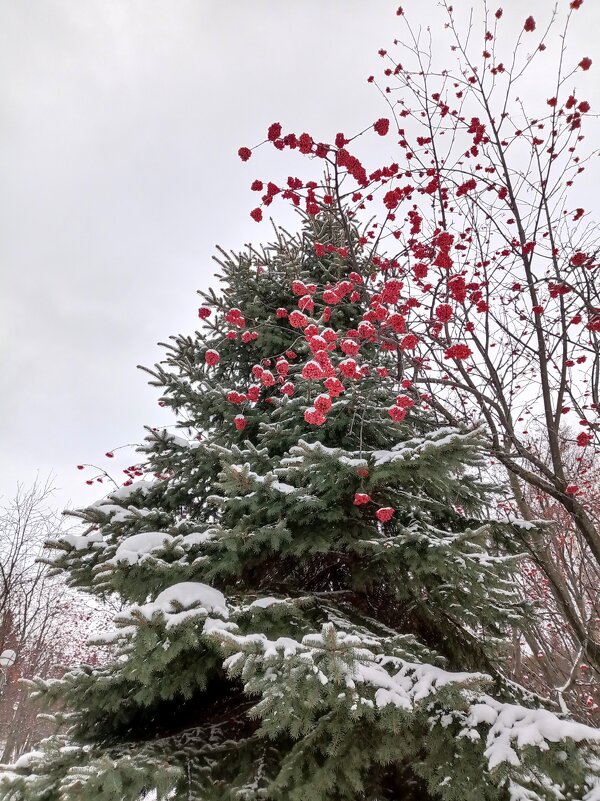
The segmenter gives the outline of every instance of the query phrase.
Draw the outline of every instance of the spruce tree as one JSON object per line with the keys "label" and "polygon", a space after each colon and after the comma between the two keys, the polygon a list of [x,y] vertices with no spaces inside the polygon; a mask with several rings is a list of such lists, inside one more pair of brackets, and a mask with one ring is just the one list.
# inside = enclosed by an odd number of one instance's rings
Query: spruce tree
{"label": "spruce tree", "polygon": [[185,436],[149,429],[143,449],[146,471],[157,478],[130,483],[78,513],[85,526],[80,536],[54,541],[56,569],[65,572],[71,585],[100,598],[117,597],[124,606],[109,637],[114,657],[101,667],[79,666],[59,680],[33,682],[33,694],[50,705],[58,733],[1,775],[2,801],[135,801],[146,798],[243,801],[404,801],[429,798],[450,801],[525,801],[594,798],[599,731],[563,719],[502,675],[510,629],[523,625],[528,613],[513,589],[517,521],[499,522],[491,513],[496,488],[486,480],[479,430],[438,429],[405,367],[402,354],[414,345],[405,321],[410,304],[391,264],[371,261],[356,230],[333,212],[304,217],[297,236],[278,229],[273,245],[236,254],[220,252],[220,291],[203,294],[200,331],[171,338],[164,361],[148,372]]}

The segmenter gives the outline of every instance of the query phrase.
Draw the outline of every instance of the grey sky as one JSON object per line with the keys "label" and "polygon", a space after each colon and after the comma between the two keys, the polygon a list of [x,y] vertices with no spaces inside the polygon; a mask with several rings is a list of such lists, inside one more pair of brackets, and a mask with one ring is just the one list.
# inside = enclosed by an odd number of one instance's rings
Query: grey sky
{"label": "grey sky", "polygon": [[[13,493],[16,481],[30,482],[36,473],[55,473],[59,505],[96,500],[103,488],[88,488],[75,464],[90,461],[115,469],[136,460],[132,452],[114,465],[102,457],[106,450],[140,439],[143,424],[162,425],[170,421],[136,364],[152,364],[162,355],[155,342],[196,327],[197,290],[210,284],[215,243],[234,248],[269,232],[248,219],[254,198],[247,188],[252,178],[281,175],[281,159],[267,150],[244,166],[235,155],[239,145],[259,142],[268,124],[279,119],[285,128],[329,138],[338,130],[357,131],[385,113],[385,107],[365,77],[381,68],[375,51],[397,35],[396,2],[373,0],[305,0],[296,3],[265,0],[53,0],[34,2],[0,0],[0,340],[2,372],[0,382],[0,495]],[[600,69],[596,39],[600,24],[600,1],[586,0],[571,38],[573,56],[591,55]],[[549,0],[506,0],[503,8],[541,15],[549,8]],[[437,0],[405,1],[425,23],[437,12]],[[600,99],[590,79],[588,97],[597,110]],[[459,0],[454,5],[463,14],[472,3]]]}

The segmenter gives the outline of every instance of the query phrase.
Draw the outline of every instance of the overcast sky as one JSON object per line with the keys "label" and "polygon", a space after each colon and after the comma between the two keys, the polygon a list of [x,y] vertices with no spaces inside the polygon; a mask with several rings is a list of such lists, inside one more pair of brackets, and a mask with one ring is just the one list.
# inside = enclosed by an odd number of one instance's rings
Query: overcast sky
{"label": "overcast sky", "polygon": [[[330,139],[339,130],[358,131],[386,112],[383,103],[365,78],[382,67],[375,52],[401,32],[395,14],[398,3],[385,0],[44,0],[36,2],[0,1],[0,496],[11,496],[18,481],[30,483],[36,475],[54,474],[58,506],[95,500],[103,488],[86,486],[76,463],[89,462],[116,468],[136,460],[131,452],[113,465],[103,452],[141,439],[143,425],[164,425],[170,421],[136,364],[151,365],[162,356],[156,342],[196,327],[197,290],[211,283],[215,243],[234,249],[268,234],[247,216],[255,198],[247,189],[252,178],[281,175],[280,158],[267,149],[244,166],[235,155],[239,146],[258,143],[271,121],[280,120],[286,129]],[[600,0],[587,0],[575,20],[570,53],[591,56],[600,69],[597,35],[600,25]],[[544,16],[551,0],[505,0],[505,14]],[[426,23],[438,15],[437,0],[404,0],[405,9]],[[597,110],[600,98],[591,77],[587,96]],[[463,17],[471,2],[456,0],[455,7]]]}

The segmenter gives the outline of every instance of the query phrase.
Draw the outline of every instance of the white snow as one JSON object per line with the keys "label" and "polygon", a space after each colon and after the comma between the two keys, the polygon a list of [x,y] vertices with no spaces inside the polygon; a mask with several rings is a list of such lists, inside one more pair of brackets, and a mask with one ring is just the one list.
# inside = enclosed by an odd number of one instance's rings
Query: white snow
{"label": "white snow", "polygon": [[118,505],[110,503],[107,499],[99,501],[92,505],[111,518],[111,522],[126,522],[132,518],[132,512],[128,509]]}
{"label": "white snow", "polygon": [[193,618],[207,618],[210,612],[219,615],[223,620],[215,620],[226,630],[227,626],[222,622],[229,617],[229,611],[225,597],[220,591],[201,582],[183,582],[172,585],[157,595],[154,601],[141,605],[131,607],[126,613],[117,616],[115,620],[122,628],[133,622],[139,625],[138,616],[142,615],[148,620],[152,619],[154,615],[160,614],[165,622],[165,628],[169,629],[182,624]]}
{"label": "white snow", "polygon": [[134,516],[145,516],[149,510],[139,509],[133,506],[128,508],[122,504],[133,494],[139,492],[144,496],[148,494],[151,488],[156,484],[152,481],[140,480],[128,486],[122,486],[112,491],[89,506],[111,516],[111,522],[124,522]]}
{"label": "white snow", "polygon": [[205,610],[193,608],[179,612],[166,614],[165,617],[166,623],[165,628],[169,630],[175,627],[183,624],[189,620],[200,617],[204,614]]}
{"label": "white snow", "polygon": [[[218,590],[200,582],[181,582],[170,587],[158,594],[154,601],[141,605],[132,607],[125,613],[116,617],[115,621],[122,627],[133,622],[138,623],[137,618],[141,613],[148,621],[158,614],[163,617],[167,629],[177,626],[195,617],[206,617],[212,612],[224,619],[228,619],[229,613],[225,596]],[[115,637],[120,636],[115,632]]]}
{"label": "white snow", "polygon": [[43,752],[37,751],[34,750],[21,755],[17,760],[12,767],[19,769],[23,769],[27,768],[34,762],[44,757]]}
{"label": "white snow", "polygon": [[530,530],[535,529],[542,526],[547,527],[549,522],[546,520],[532,520],[530,521],[513,517],[509,517],[507,521],[508,523],[524,530]]}
{"label": "white snow", "polygon": [[119,545],[113,558],[107,561],[110,563],[125,562],[131,565],[137,563],[144,555],[152,552],[153,550],[162,548],[173,540],[172,536],[163,532],[142,532],[124,539]]}
{"label": "white snow", "polygon": [[235,623],[225,622],[219,619],[213,618],[209,616],[206,619],[204,623],[203,632],[204,634],[209,633],[216,630],[225,631],[237,631],[237,626]]}
{"label": "white snow", "polygon": [[[515,749],[533,745],[541,750],[549,750],[548,742],[555,743],[569,738],[577,742],[585,741],[600,742],[600,730],[573,721],[563,720],[548,710],[542,709],[529,709],[519,705],[502,703],[488,696],[482,696],[477,703],[471,705],[466,726],[473,727],[483,722],[490,726],[486,742],[486,755],[490,769],[497,767],[500,763],[507,762],[515,766],[521,763]],[[462,730],[466,733],[470,728]]]}
{"label": "white snow", "polygon": [[430,438],[414,438],[401,443],[390,450],[373,450],[370,455],[375,461],[376,466],[399,460],[408,461],[419,459],[425,453],[437,450],[453,444],[461,440],[468,441],[478,435],[478,431],[463,433],[451,427],[439,428]]}
{"label": "white snow", "polygon": [[183,537],[182,541],[184,545],[189,546],[203,544],[215,538],[216,531],[217,530],[214,529],[203,532],[193,532]]}
{"label": "white snow", "polygon": [[[251,471],[248,471],[246,476],[258,484],[264,484],[273,489],[284,494],[289,494],[297,491],[297,488],[285,483],[278,481],[271,473],[264,476],[258,474]],[[232,465],[232,469],[243,472],[245,468],[241,465]]]}
{"label": "white snow", "polygon": [[448,447],[459,441],[470,441],[479,435],[479,431],[462,432],[452,427],[444,427],[433,433],[428,437],[408,439],[389,450],[379,450],[358,454],[325,446],[318,442],[310,443],[302,439],[298,440],[298,445],[289,449],[292,456],[282,460],[282,465],[286,467],[293,467],[302,463],[306,457],[308,451],[329,456],[346,466],[353,468],[368,468],[369,463],[368,459],[372,459],[376,466],[399,460],[408,461],[417,460],[425,453]]}
{"label": "white snow", "polygon": [[109,499],[118,500],[123,500],[129,497],[136,492],[140,492],[144,495],[148,494],[149,490],[153,487],[154,483],[150,481],[140,480],[128,486],[122,486],[115,490],[110,492],[106,498],[101,499],[93,504],[95,507],[101,505]]}
{"label": "white snow", "polygon": [[64,542],[72,546],[76,550],[84,550],[90,547],[101,547],[105,544],[103,538],[99,531],[93,531],[86,535],[62,534],[59,538],[58,542]]}
{"label": "white snow", "polygon": [[279,604],[284,604],[287,602],[282,599],[278,599],[274,597],[264,597],[254,601],[249,604],[250,608],[256,607],[257,608],[267,608],[274,605]]}
{"label": "white snow", "polygon": [[[471,685],[490,680],[489,675],[478,673],[453,673],[431,665],[414,664],[398,658],[373,653],[357,635],[337,630],[335,634],[337,648],[344,650],[352,649],[355,659],[352,667],[338,659],[338,668],[341,674],[346,674],[347,686],[352,687],[357,684],[369,685],[371,689],[375,689],[375,703],[379,708],[392,704],[407,710],[423,699],[436,693],[438,689],[452,683]],[[304,636],[300,642],[285,636],[273,641],[261,633],[241,635],[224,630],[218,621],[211,629],[205,628],[205,633],[216,635],[225,642],[234,643],[241,648],[241,652],[230,657],[225,662],[225,667],[232,667],[243,654],[245,646],[251,646],[255,654],[257,645],[261,648],[265,661],[280,657],[286,658],[298,656],[304,664],[316,667],[318,658],[328,651],[327,638],[330,626],[323,627],[325,631]],[[389,666],[401,668],[395,674],[388,671]]]}
{"label": "white snow", "polygon": [[274,489],[282,493],[287,494],[294,492],[298,489],[291,485],[275,480],[269,485]]}
{"label": "white snow", "polygon": [[178,436],[163,429],[164,434],[166,439],[171,443],[176,446],[183,449],[188,449],[190,446],[190,441],[184,438]]}
{"label": "white snow", "polygon": [[[600,778],[592,778],[592,780],[594,783],[588,793],[584,796],[583,801],[600,801]],[[596,764],[594,767],[596,768],[596,774],[600,777],[600,764]]]}
{"label": "white snow", "polygon": [[87,645],[111,645],[128,638],[132,636],[136,633],[137,629],[135,626],[125,626],[118,629],[114,629],[99,633],[95,635],[87,640]]}
{"label": "white snow", "polygon": [[168,610],[175,604],[180,605],[184,608],[188,608],[194,605],[200,605],[208,611],[218,612],[224,617],[228,616],[227,602],[224,595],[218,590],[203,583],[197,582],[181,582],[170,587],[159,593],[154,602],[155,606]]}
{"label": "white snow", "polygon": [[[384,670],[378,668],[376,674],[372,672],[367,673],[363,678],[365,682],[380,687],[375,694],[376,706],[383,707],[391,703],[402,708],[410,708],[415,704],[431,695],[435,694],[439,688],[452,684],[466,684],[487,681],[490,677],[482,673],[450,672],[429,664],[417,664],[405,662],[397,673],[391,676]],[[379,661],[382,666],[388,661],[384,657]]]}
{"label": "white snow", "polygon": [[368,468],[368,463],[366,459],[347,455],[347,453],[341,449],[330,448],[318,442],[311,443],[299,438],[298,445],[291,448],[290,453],[294,454],[297,458],[284,459],[282,463],[292,465],[298,462],[298,455],[301,461],[307,450],[312,451],[317,454],[323,454],[331,457],[337,459],[340,463],[352,468]]}
{"label": "white snow", "polygon": [[[503,762],[516,766],[521,764],[517,750],[533,746],[543,750],[549,750],[549,744],[565,740],[600,742],[600,730],[578,723],[562,719],[546,709],[529,709],[517,704],[502,703],[480,691],[481,685],[491,682],[491,677],[482,673],[451,672],[430,664],[416,664],[396,656],[388,656],[373,652],[366,645],[366,640],[355,634],[333,629],[329,623],[320,632],[304,636],[301,641],[286,637],[270,640],[262,633],[242,635],[217,620],[205,625],[204,632],[217,638],[223,643],[239,649],[225,660],[224,668],[238,671],[240,663],[251,657],[255,670],[261,660],[275,681],[274,664],[291,660],[317,676],[322,684],[332,680],[322,672],[323,656],[328,655],[334,661],[336,674],[343,678],[345,686],[354,693],[354,703],[373,704],[371,700],[358,694],[360,685],[374,692],[374,705],[380,708],[392,705],[404,710],[410,710],[448,685],[455,684],[467,703],[465,723],[459,735],[473,740],[485,737],[485,754],[491,771]],[[351,662],[333,656],[338,651],[353,654]],[[479,724],[488,730],[478,731]],[[449,719],[440,722],[447,725]]]}

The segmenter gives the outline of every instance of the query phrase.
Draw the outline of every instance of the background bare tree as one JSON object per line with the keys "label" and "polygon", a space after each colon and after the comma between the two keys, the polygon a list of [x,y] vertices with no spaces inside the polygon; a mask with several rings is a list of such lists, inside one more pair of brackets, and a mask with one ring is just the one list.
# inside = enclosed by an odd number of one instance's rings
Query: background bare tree
{"label": "background bare tree", "polygon": [[100,613],[87,606],[83,598],[66,588],[62,582],[51,575],[47,565],[38,561],[44,554],[44,543],[49,537],[64,529],[62,517],[51,509],[52,489],[50,482],[37,481],[28,489],[19,486],[13,499],[0,508],[0,652],[11,648],[17,656],[14,665],[6,670],[6,683],[0,694],[0,762],[12,761],[48,732],[45,723],[37,719],[37,709],[19,680],[37,675],[47,677],[60,674],[63,664],[71,663],[74,657],[91,663],[96,658],[94,652],[86,648],[85,639],[88,633],[90,619],[98,617]]}
{"label": "background bare tree", "polygon": [[[585,658],[585,649],[580,642],[580,633],[585,632],[588,639],[597,641],[600,635],[600,569],[563,506],[547,494],[526,484],[522,490],[521,509],[525,503],[529,518],[548,523],[527,542],[529,557],[521,563],[520,580],[523,596],[535,606],[535,616],[528,628],[520,632],[515,632],[512,677],[542,695],[555,700],[561,708],[594,725],[600,720],[600,674]],[[600,509],[600,461],[592,452],[584,456],[572,444],[570,431],[562,431],[561,436],[561,457],[571,472],[577,471],[586,490],[588,503],[597,514]],[[576,616],[577,627],[576,631],[562,611],[565,597],[571,606],[571,617]],[[511,514],[518,511],[514,498],[500,504],[503,511]],[[538,459],[548,462],[550,457],[540,446],[537,452]],[[549,580],[545,570],[548,563],[553,565],[554,582]],[[560,581],[560,595],[555,589]]]}

